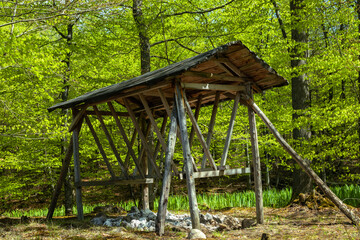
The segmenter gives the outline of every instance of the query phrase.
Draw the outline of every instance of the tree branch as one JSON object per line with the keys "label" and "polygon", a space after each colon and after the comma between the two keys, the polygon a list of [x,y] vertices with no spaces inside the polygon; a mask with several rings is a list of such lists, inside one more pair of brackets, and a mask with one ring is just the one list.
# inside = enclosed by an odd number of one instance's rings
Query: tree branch
{"label": "tree branch", "polygon": [[210,12],[223,8],[228,5],[235,1],[236,0],[232,0],[224,4],[213,8],[197,11],[187,11],[176,13],[164,15],[164,17],[169,17],[182,15],[187,14],[202,14]]}

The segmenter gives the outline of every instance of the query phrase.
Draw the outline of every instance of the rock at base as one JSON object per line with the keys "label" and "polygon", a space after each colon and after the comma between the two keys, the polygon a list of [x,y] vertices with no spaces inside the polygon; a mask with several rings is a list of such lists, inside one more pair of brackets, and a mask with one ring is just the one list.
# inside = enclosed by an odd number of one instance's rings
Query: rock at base
{"label": "rock at base", "polygon": [[189,231],[188,239],[206,239],[206,236],[201,230],[197,229],[191,229],[190,233]]}

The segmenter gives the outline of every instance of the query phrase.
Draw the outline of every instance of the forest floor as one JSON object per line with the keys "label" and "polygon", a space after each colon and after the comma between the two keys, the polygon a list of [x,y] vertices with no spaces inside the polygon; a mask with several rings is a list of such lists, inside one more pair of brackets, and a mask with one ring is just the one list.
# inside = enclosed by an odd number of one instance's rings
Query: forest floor
{"label": "forest floor", "polygon": [[[293,206],[284,208],[264,208],[265,224],[245,229],[227,231],[215,232],[204,231],[208,239],[255,239],[259,240],[265,232],[271,239],[360,239],[360,233],[342,213],[336,210],[330,208],[319,210],[311,210],[306,207]],[[94,216],[88,215],[84,222],[80,222],[73,218],[54,218],[52,222],[46,222],[44,218],[32,218],[28,219],[10,218],[0,218],[0,239],[67,239],[71,240],[94,239],[155,239],[185,239],[188,234],[186,230],[182,231],[166,228],[164,236],[160,237],[153,232],[141,232],[117,227],[111,228],[94,226],[90,224],[90,219]],[[221,211],[212,211],[211,214],[223,214],[241,219],[255,217],[255,208],[232,208]],[[353,209],[359,215],[360,209]]]}

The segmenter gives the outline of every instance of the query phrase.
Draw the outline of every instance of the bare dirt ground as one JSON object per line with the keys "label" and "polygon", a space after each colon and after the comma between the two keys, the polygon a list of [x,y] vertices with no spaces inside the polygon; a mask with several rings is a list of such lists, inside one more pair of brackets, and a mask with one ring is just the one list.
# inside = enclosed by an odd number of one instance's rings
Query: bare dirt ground
{"label": "bare dirt ground", "polygon": [[[311,210],[305,207],[288,207],[284,208],[265,208],[265,224],[245,229],[219,232],[210,232],[204,231],[208,239],[260,239],[265,232],[270,239],[360,239],[360,234],[357,230],[345,216],[338,211],[333,209]],[[51,222],[47,222],[42,218],[21,219],[11,218],[0,218],[0,239],[66,239],[77,240],[90,239],[94,240],[107,239],[186,239],[188,232],[174,229],[166,228],[164,236],[160,237],[153,232],[142,232],[120,228],[97,227],[93,226],[89,223],[92,216],[87,216],[85,222],[79,222],[72,218],[56,218]],[[232,208],[220,212],[240,219],[255,217],[255,208]],[[359,215],[360,215],[360,209],[352,209]],[[214,211],[210,214],[216,214],[220,213]]]}

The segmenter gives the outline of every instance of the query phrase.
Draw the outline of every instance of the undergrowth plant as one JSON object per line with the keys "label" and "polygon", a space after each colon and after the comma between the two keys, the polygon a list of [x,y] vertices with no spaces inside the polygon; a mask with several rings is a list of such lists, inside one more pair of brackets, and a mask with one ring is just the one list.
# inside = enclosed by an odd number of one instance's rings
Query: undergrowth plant
{"label": "undergrowth plant", "polygon": [[[214,193],[198,194],[197,199],[200,210],[220,210],[225,208],[238,207],[255,207],[255,195],[253,191],[247,190],[249,191],[230,193]],[[263,193],[263,203],[265,207],[279,208],[284,207],[290,202],[292,193],[291,187],[280,190],[274,189],[265,190]],[[330,188],[336,195],[347,204],[356,207],[360,206],[360,185],[345,185],[343,186],[338,186]],[[189,209],[188,197],[185,195],[171,195],[168,200],[168,210],[180,211]],[[43,217],[47,215],[48,209],[31,209],[26,211],[20,209],[3,213],[2,215],[8,217],[19,217],[23,216],[34,217]],[[131,201],[126,201],[118,202],[116,206],[127,211],[131,210],[131,207],[136,205],[132,199]],[[99,204],[93,205],[84,204],[84,215],[92,212],[96,206],[103,206]],[[53,217],[59,217],[64,216],[64,207],[62,206],[55,209]],[[157,210],[159,199],[158,197],[154,202],[155,210]],[[75,215],[77,214],[76,206],[72,208]]]}

